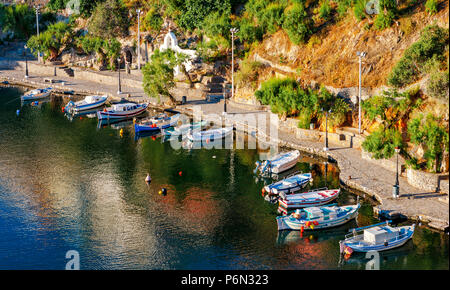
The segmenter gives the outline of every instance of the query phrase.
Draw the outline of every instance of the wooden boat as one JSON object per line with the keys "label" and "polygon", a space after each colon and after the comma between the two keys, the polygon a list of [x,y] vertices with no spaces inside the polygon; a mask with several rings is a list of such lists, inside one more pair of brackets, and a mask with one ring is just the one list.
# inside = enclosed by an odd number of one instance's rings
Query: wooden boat
{"label": "wooden boat", "polygon": [[266,186],[263,189],[263,194],[266,193],[271,196],[277,196],[281,193],[290,194],[298,191],[304,188],[312,179],[311,173],[300,173],[296,172],[279,181]]}
{"label": "wooden boat", "polygon": [[171,137],[178,137],[189,132],[191,130],[200,129],[205,126],[206,126],[207,122],[208,121],[203,120],[199,122],[197,122],[185,124],[179,126],[173,127],[166,129],[162,132],[164,136]]}
{"label": "wooden boat", "polygon": [[180,114],[176,114],[176,115],[169,117],[166,115],[159,115],[153,118],[148,119],[134,124],[135,132],[135,133],[150,132],[155,132],[166,129],[175,125],[178,121],[180,117]]}
{"label": "wooden boat", "polygon": [[120,103],[118,104],[114,104],[111,108],[106,108],[102,111],[97,111],[97,116],[99,120],[104,120],[125,119],[134,117],[139,115],[145,112],[148,106],[147,103],[140,104],[132,103]]}
{"label": "wooden boat", "polygon": [[413,236],[415,228],[414,224],[409,226],[393,227],[389,226],[389,220],[387,222],[364,227],[353,229],[351,233],[346,235],[344,240],[339,242],[340,244],[340,252],[350,256],[354,251],[358,252],[379,251],[387,250],[399,247],[405,244]]}
{"label": "wooden boat", "polygon": [[261,175],[270,174],[278,174],[291,168],[295,166],[298,162],[300,157],[300,152],[297,150],[281,153],[263,162],[256,162],[257,167],[254,172],[256,173],[259,171]]}
{"label": "wooden boat", "polygon": [[21,98],[22,101],[30,101],[37,100],[45,98],[49,96],[52,90],[52,87],[47,87],[49,88],[40,89],[36,89],[26,92]]}
{"label": "wooden boat", "polygon": [[105,104],[108,98],[109,97],[105,95],[101,96],[95,95],[91,95],[93,96],[86,96],[85,99],[77,102],[70,101],[64,108],[64,111],[68,113],[76,114],[82,111],[86,111],[94,109],[99,107]]}
{"label": "wooden boat", "polygon": [[314,230],[340,226],[357,217],[360,204],[355,205],[343,206],[330,205],[319,207],[310,207],[303,209],[297,209],[295,212],[288,216],[281,216],[277,217],[277,222],[278,230]]}
{"label": "wooden boat", "polygon": [[224,127],[226,128],[221,128],[208,130],[199,132],[191,132],[193,131],[188,132],[187,137],[190,141],[197,142],[211,142],[215,140],[220,140],[233,133],[233,127]]}
{"label": "wooden boat", "polygon": [[315,206],[320,206],[328,203],[332,201],[338,197],[341,189],[327,190],[329,189],[317,189],[309,192],[286,195],[282,193],[279,196],[279,211],[286,214],[291,210],[308,207]]}

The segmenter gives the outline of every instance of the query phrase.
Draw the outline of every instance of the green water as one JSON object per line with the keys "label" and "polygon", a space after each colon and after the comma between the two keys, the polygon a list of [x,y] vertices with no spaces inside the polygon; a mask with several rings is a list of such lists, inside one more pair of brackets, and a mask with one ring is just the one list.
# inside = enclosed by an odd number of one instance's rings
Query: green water
{"label": "green water", "polygon": [[[363,255],[354,255],[344,263],[340,263],[338,242],[352,226],[362,226],[378,222],[372,215],[372,205],[364,201],[357,220],[342,227],[300,236],[299,232],[278,232],[276,224],[277,208],[263,199],[260,193],[265,181],[255,179],[252,172],[261,152],[249,149],[241,150],[176,150],[158,137],[135,138],[132,126],[125,122],[123,138],[119,133],[120,125],[99,127],[96,118],[83,117],[70,120],[61,112],[62,103],[56,101],[21,106],[19,97],[23,89],[0,87],[0,269],[65,269],[67,250],[79,251],[81,269],[365,269],[367,261]],[[380,269],[448,269],[448,236],[419,226],[412,240],[401,248],[381,253]],[[313,187],[339,187],[338,169],[332,164],[304,155],[296,170],[313,173],[314,181]],[[338,199],[339,204],[354,204],[357,197],[344,191]],[[144,181],[147,171],[152,175],[152,183],[148,186]],[[169,192],[165,197],[157,193],[164,187]]]}

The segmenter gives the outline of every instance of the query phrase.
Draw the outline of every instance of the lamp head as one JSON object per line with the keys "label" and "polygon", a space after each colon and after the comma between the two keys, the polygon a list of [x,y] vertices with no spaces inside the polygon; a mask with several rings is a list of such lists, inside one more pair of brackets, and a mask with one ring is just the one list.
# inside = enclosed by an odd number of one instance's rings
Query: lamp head
{"label": "lamp head", "polygon": [[398,153],[400,152],[400,148],[399,147],[395,147],[395,152]]}

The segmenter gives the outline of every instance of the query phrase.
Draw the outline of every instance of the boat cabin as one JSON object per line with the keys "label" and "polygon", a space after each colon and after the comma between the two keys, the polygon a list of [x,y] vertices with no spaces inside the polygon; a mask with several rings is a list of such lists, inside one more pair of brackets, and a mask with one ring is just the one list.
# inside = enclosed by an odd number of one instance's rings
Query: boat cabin
{"label": "boat cabin", "polygon": [[333,206],[331,207],[320,207],[322,208],[316,207],[312,207],[306,208],[304,209],[307,215],[308,220],[309,219],[322,220],[324,221],[337,218],[337,216],[340,210],[338,207]]}
{"label": "boat cabin", "polygon": [[85,98],[85,102],[88,103],[94,103],[99,101],[99,100],[103,97],[99,96],[95,95],[97,96],[86,96]]}
{"label": "boat cabin", "polygon": [[131,111],[137,109],[138,106],[136,104],[130,103],[125,103],[123,104],[116,104],[112,107],[114,111],[122,112],[123,111]]}
{"label": "boat cabin", "polygon": [[378,244],[394,239],[405,232],[404,228],[398,229],[400,228],[394,228],[390,226],[379,226],[370,228],[364,230],[364,241],[370,243],[374,244]]}

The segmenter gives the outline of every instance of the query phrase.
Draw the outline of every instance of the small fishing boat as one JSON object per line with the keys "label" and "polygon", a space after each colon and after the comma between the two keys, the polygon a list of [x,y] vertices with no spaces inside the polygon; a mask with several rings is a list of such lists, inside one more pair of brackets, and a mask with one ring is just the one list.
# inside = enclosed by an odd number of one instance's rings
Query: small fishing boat
{"label": "small fishing boat", "polygon": [[257,166],[254,171],[255,175],[259,171],[261,175],[278,174],[291,168],[295,166],[299,160],[300,156],[300,152],[297,150],[281,153],[275,156],[274,157],[263,162],[262,163],[258,161],[256,163]]}
{"label": "small fishing boat", "polygon": [[263,189],[263,194],[266,193],[271,196],[277,196],[281,193],[290,194],[298,191],[304,188],[312,179],[311,173],[300,173],[296,172],[288,176],[284,179],[266,186]]}
{"label": "small fishing boat", "polygon": [[320,206],[328,203],[332,201],[338,197],[341,189],[335,189],[331,190],[325,189],[317,189],[312,191],[301,193],[286,195],[283,193],[279,194],[279,211],[286,214],[290,211],[301,208],[316,206]]}
{"label": "small fishing boat", "polygon": [[187,135],[187,137],[190,141],[197,142],[211,142],[215,140],[220,140],[233,133],[233,127],[224,127],[226,128],[221,128],[208,130],[199,132],[195,132],[189,131]]}
{"label": "small fishing boat", "polygon": [[385,222],[365,227],[358,228],[351,230],[351,233],[346,235],[344,240],[339,242],[340,246],[340,252],[349,256],[354,252],[383,251],[399,247],[405,244],[408,240],[412,238],[415,229],[415,225],[396,227],[391,227],[389,224],[390,220]]}
{"label": "small fishing boat", "polygon": [[21,100],[26,101],[30,101],[37,100],[45,98],[49,96],[52,90],[52,87],[47,87],[49,88],[40,89],[36,89],[26,92],[22,97],[21,95]]}
{"label": "small fishing boat", "polygon": [[140,104],[132,103],[120,103],[118,104],[114,104],[111,108],[106,108],[102,111],[97,111],[97,116],[99,120],[104,120],[125,119],[134,117],[139,115],[145,112],[148,106],[147,103]]}
{"label": "small fishing boat", "polygon": [[278,230],[308,230],[321,229],[339,226],[357,217],[360,205],[359,203],[355,205],[343,206],[330,205],[319,207],[310,207],[303,209],[297,209],[295,212],[288,216],[281,216],[277,217],[277,222]]}
{"label": "small fishing boat", "polygon": [[97,95],[92,95],[90,96],[86,96],[85,99],[77,102],[69,101],[67,105],[64,107],[64,111],[68,113],[75,114],[76,114],[82,111],[92,110],[93,109],[101,106],[105,104],[108,98],[109,97],[105,95],[101,96]]}
{"label": "small fishing boat", "polygon": [[146,120],[142,120],[142,121],[134,124],[135,132],[135,133],[148,132],[154,132],[166,129],[175,125],[178,121],[180,117],[180,114],[176,114],[176,115],[169,117],[166,114],[165,116],[159,115],[155,117]]}
{"label": "small fishing boat", "polygon": [[201,120],[203,121],[185,124],[179,126],[173,127],[166,129],[162,132],[164,136],[171,137],[178,137],[188,133],[191,130],[201,129],[202,127],[206,126],[207,122],[206,120]]}

